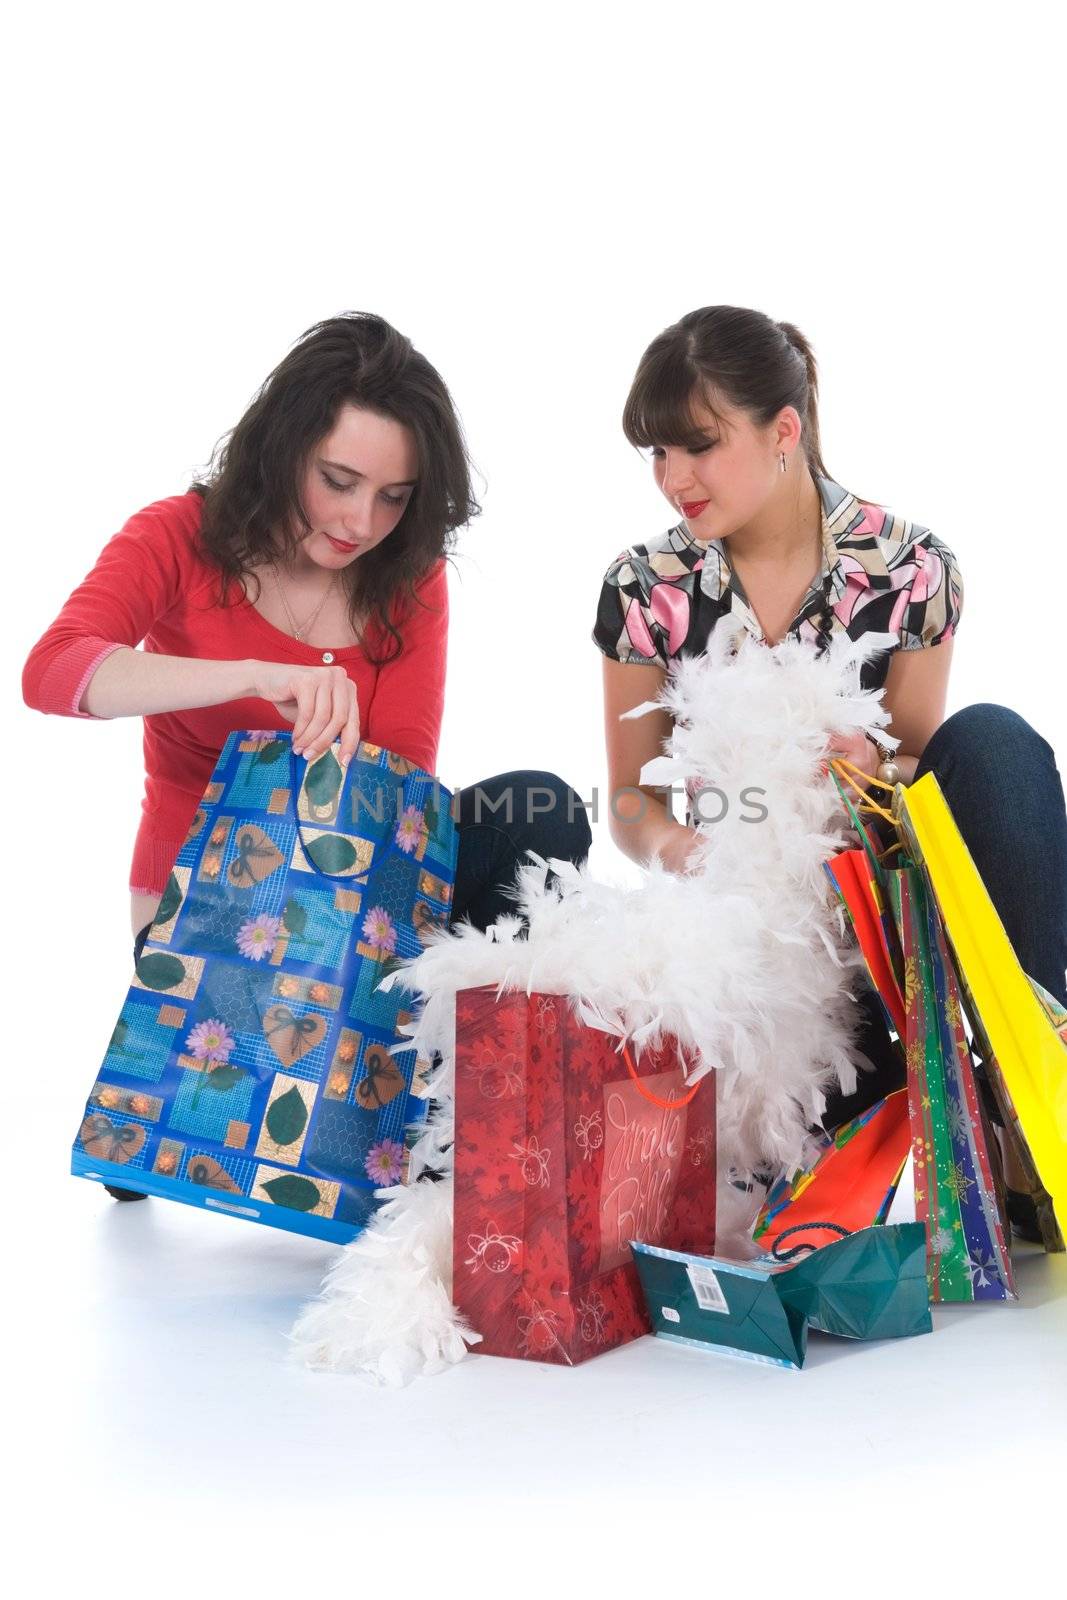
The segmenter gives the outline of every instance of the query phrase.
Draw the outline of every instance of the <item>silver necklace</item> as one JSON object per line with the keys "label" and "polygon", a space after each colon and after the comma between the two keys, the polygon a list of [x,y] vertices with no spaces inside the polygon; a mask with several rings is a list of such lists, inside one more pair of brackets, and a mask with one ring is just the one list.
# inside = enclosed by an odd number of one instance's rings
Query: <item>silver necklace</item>
{"label": "silver necklace", "polygon": [[274,583],[289,621],[292,634],[296,640],[302,641],[320,615],[336,584],[338,573],[334,573],[328,586],[314,612],[302,625],[298,625],[289,605],[284,589],[281,584],[275,566],[271,563],[271,570]]}

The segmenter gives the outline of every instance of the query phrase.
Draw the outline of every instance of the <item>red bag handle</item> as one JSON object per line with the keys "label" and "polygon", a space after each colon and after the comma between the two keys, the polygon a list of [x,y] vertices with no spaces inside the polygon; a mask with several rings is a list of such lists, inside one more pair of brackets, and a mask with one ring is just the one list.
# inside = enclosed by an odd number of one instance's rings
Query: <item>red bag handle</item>
{"label": "red bag handle", "polygon": [[628,1043],[624,1043],[623,1050],[624,1058],[630,1075],[642,1095],[651,1103],[661,1109],[672,1110],[684,1108],[693,1100],[700,1086],[699,1081],[684,1098],[674,1101],[661,1098],[646,1088],[635,1067]]}

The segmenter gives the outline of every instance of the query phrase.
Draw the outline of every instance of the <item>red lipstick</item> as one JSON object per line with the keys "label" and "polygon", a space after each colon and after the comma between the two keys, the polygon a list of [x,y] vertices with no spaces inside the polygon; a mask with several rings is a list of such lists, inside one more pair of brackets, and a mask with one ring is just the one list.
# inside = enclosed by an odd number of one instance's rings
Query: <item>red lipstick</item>
{"label": "red lipstick", "polygon": [[691,520],[700,515],[709,503],[708,499],[692,502],[681,502],[681,508],[684,518]]}

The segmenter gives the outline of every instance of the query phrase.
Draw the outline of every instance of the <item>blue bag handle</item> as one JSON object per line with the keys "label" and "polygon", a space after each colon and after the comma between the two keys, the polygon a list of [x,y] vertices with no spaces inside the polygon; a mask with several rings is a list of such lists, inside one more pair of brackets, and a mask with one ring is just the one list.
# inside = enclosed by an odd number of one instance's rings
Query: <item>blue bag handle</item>
{"label": "blue bag handle", "polygon": [[[350,883],[352,878],[351,873],[330,873],[318,867],[309,853],[303,836],[301,819],[299,813],[299,796],[303,782],[298,774],[297,759],[304,760],[305,778],[308,767],[315,763],[307,763],[304,757],[297,758],[290,741],[289,755],[290,771],[290,791],[289,808],[304,855],[313,871],[322,878],[341,883]],[[341,792],[343,792],[345,779],[350,771],[351,767],[342,769],[342,781]],[[435,786],[438,780],[433,779]]]}
{"label": "blue bag handle", "polygon": [[[350,884],[352,880],[352,873],[330,873],[319,867],[309,852],[304,840],[299,809],[299,795],[301,791],[302,781],[298,774],[297,760],[303,760],[305,764],[305,777],[309,766],[304,757],[297,758],[290,742],[289,756],[290,768],[290,798],[289,805],[302,851],[309,865],[318,876],[333,881]],[[342,767],[342,785],[339,793],[343,791],[345,778],[348,769]]]}

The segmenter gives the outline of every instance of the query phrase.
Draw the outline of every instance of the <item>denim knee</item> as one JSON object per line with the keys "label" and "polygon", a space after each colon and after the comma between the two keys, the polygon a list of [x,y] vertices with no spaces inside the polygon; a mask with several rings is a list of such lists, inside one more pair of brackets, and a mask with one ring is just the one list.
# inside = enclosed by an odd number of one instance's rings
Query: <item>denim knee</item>
{"label": "denim knee", "polygon": [[543,843],[542,854],[578,863],[587,857],[592,841],[592,833],[586,809],[579,794],[557,774],[545,771],[528,771],[516,775],[517,812],[534,827]]}
{"label": "denim knee", "polygon": [[460,791],[458,817],[460,827],[487,825],[507,835],[520,855],[530,848],[543,856],[580,862],[588,853],[593,838],[581,797],[555,773],[539,770],[525,770],[502,773]]}
{"label": "denim knee", "polygon": [[925,769],[945,760],[963,760],[969,765],[981,768],[987,764],[992,770],[999,770],[1040,750],[1049,756],[1053,755],[1051,747],[1023,717],[1009,707],[983,702],[961,708],[946,719],[931,737],[921,755],[921,765]]}

